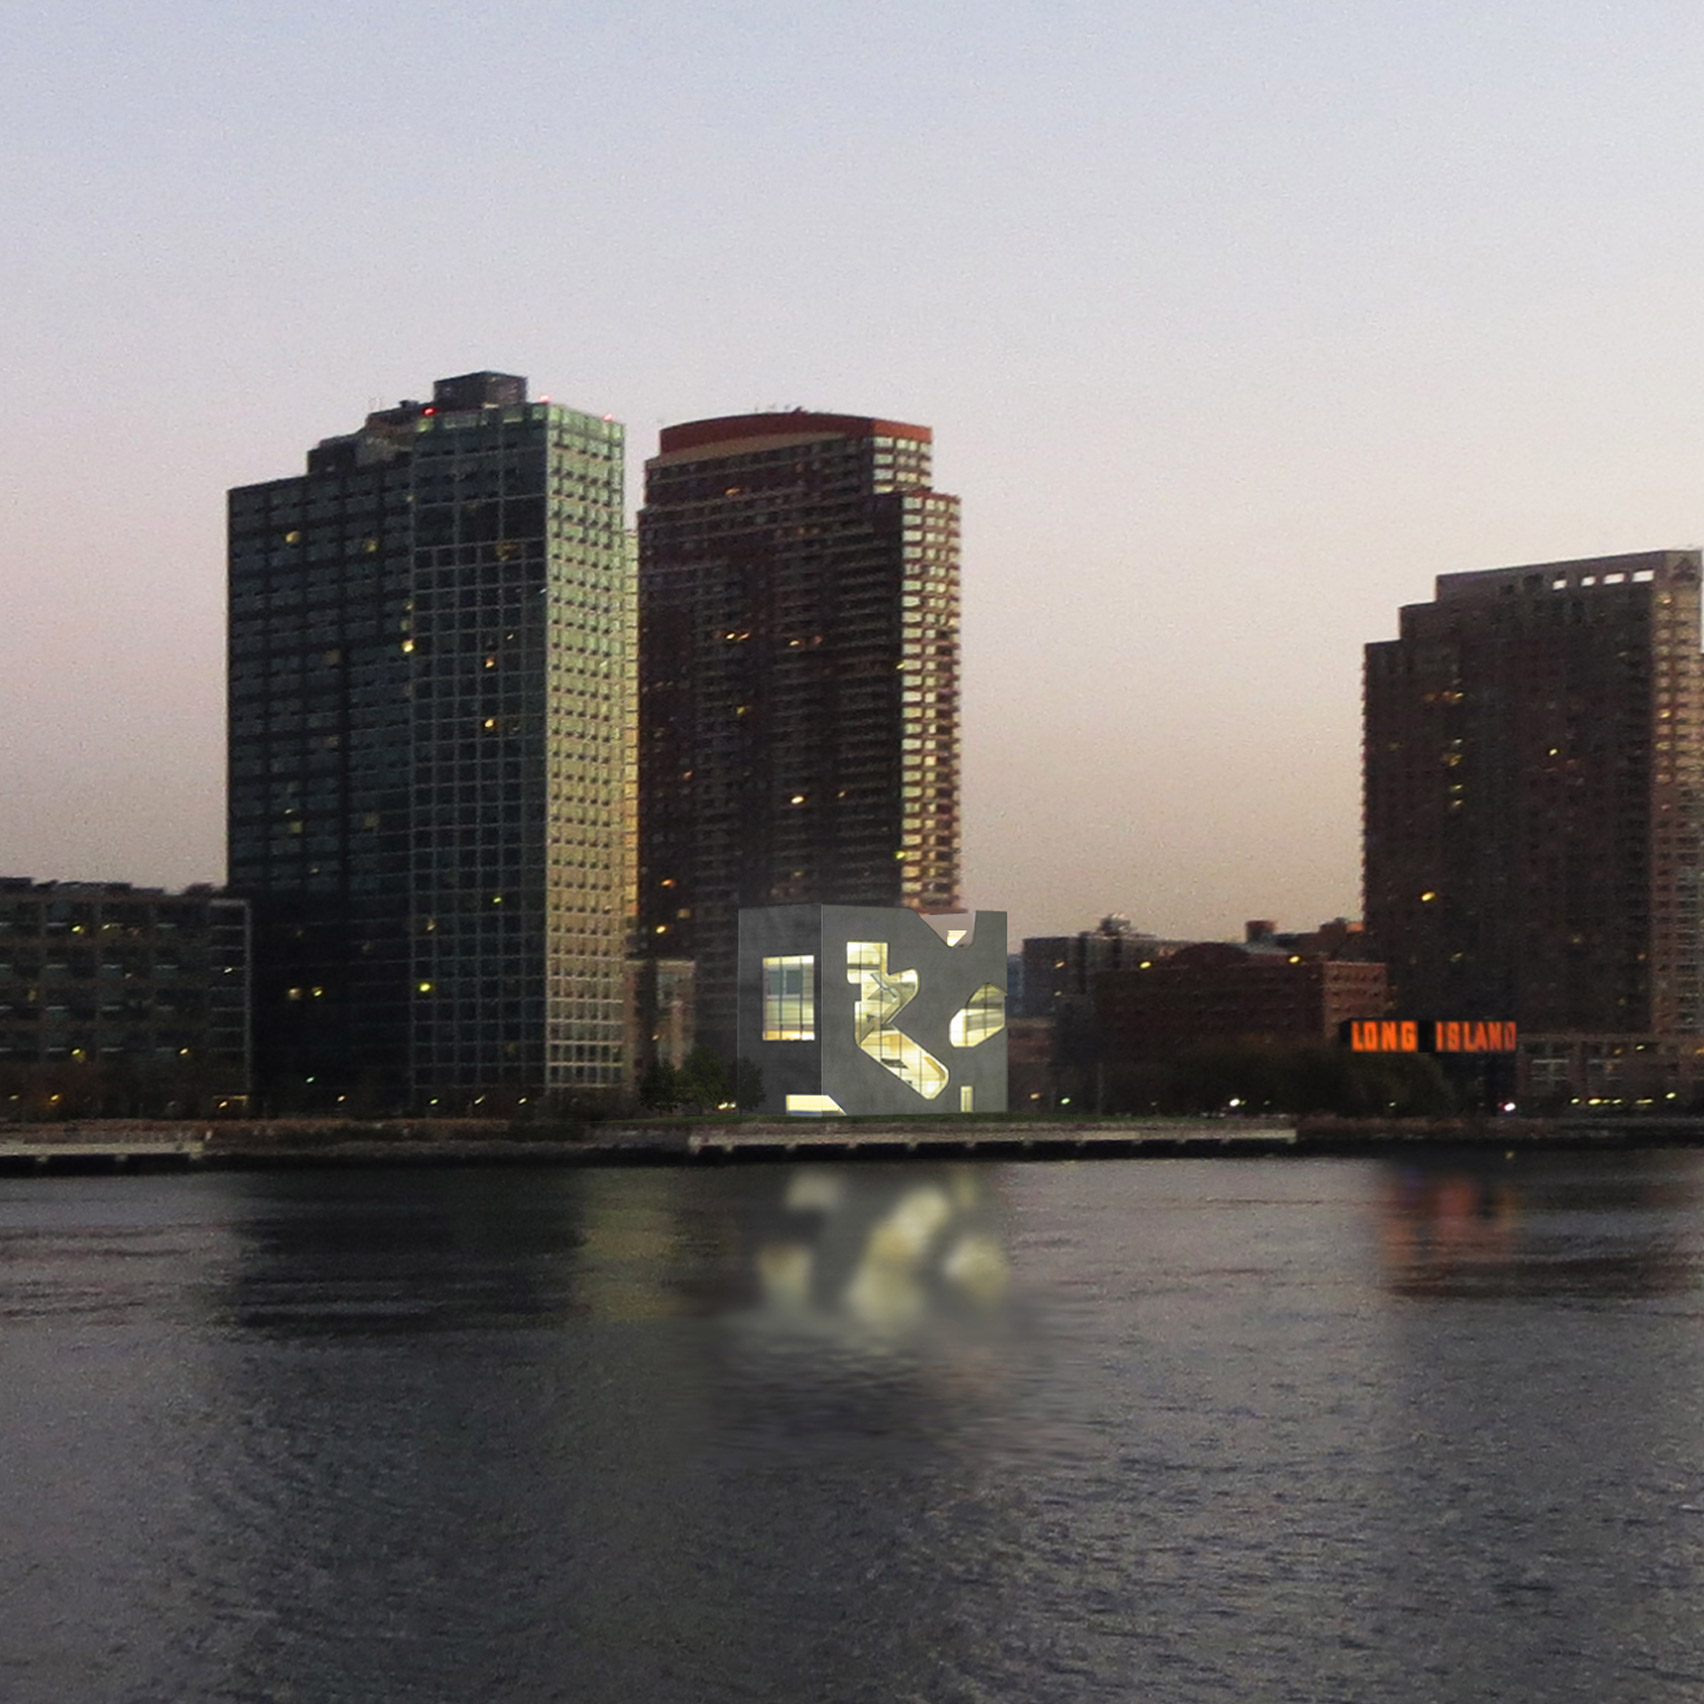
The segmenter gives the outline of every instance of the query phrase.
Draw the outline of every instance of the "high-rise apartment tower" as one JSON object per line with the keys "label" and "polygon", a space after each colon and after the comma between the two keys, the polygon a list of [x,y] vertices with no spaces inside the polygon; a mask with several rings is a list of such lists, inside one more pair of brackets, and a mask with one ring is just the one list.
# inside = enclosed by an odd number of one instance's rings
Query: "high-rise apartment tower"
{"label": "high-rise apartment tower", "polygon": [[524,378],[483,372],[437,381],[431,403],[404,402],[308,452],[307,473],[230,492],[229,883],[255,905],[255,1023],[262,1082],[274,1105],[334,1103],[338,1094],[383,1105],[462,1106],[554,1090],[612,1091],[623,1078],[623,963],[632,889],[631,761],[632,564],[623,522],[622,426],[529,396]]}
{"label": "high-rise apartment tower", "polygon": [[1402,609],[1400,638],[1367,646],[1365,678],[1365,902],[1367,922],[1387,962],[1400,1009],[1413,1016],[1515,1018],[1528,1031],[1684,1033],[1704,1028],[1704,936],[1700,922],[1700,786],[1704,779],[1704,696],[1700,657],[1700,554],[1662,552],[1440,576],[1434,602]]}
{"label": "high-rise apartment tower", "polygon": [[698,1035],[727,1056],[736,1046],[737,915],[741,908],[806,903],[955,910],[959,901],[959,501],[931,488],[931,431],[891,421],[796,411],[705,420],[666,428],[646,472],[646,501],[640,517],[640,925],[649,952],[696,960]]}

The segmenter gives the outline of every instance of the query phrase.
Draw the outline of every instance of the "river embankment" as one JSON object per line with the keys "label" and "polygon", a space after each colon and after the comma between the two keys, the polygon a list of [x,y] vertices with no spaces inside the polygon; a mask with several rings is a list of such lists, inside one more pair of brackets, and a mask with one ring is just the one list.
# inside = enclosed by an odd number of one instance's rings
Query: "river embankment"
{"label": "river embankment", "polygon": [[449,1165],[666,1165],[721,1164],[800,1157],[875,1159],[1126,1157],[1142,1154],[1264,1154],[1290,1151],[1296,1143],[1295,1125],[1287,1120],[1060,1120],[704,1119],[660,1118],[559,1125],[471,1119],[151,1121],[86,1121],[0,1128],[0,1174],[67,1173],[82,1171]]}
{"label": "river embankment", "polygon": [[1683,1117],[1530,1118],[1501,1115],[1445,1119],[1382,1120],[1327,1117],[1284,1118],[878,1119],[646,1118],[557,1125],[485,1119],[262,1119],[209,1122],[122,1120],[69,1121],[0,1127],[0,1176],[172,1170],[403,1166],[711,1165],[804,1158],[861,1160],[1024,1159],[1345,1155],[1476,1148],[1513,1152],[1704,1145],[1704,1119]]}

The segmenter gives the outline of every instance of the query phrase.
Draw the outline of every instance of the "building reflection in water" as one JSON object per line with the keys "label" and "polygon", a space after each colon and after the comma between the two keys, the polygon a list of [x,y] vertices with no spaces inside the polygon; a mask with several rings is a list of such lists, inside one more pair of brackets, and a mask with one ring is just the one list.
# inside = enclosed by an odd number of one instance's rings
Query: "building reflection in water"
{"label": "building reflection in water", "polygon": [[1379,1200],[1379,1244],[1387,1288],[1408,1296],[1559,1295],[1634,1297],[1679,1293],[1695,1283],[1695,1268],[1682,1219],[1700,1200],[1696,1177],[1661,1155],[1615,1155],[1458,1153],[1391,1165],[1385,1174]]}
{"label": "building reflection in water", "polygon": [[1005,1300],[1010,1274],[988,1171],[970,1167],[881,1169],[802,1165],[787,1174],[774,1212],[762,1215],[752,1227],[759,1307],[770,1317],[800,1322],[834,1323],[890,1339],[937,1327],[953,1328],[988,1322]]}
{"label": "building reflection in water", "polygon": [[987,1167],[799,1165],[718,1171],[596,1169],[552,1176],[522,1192],[513,1175],[445,1172],[411,1175],[403,1188],[384,1174],[359,1174],[310,1187],[291,1177],[251,1186],[234,1228],[237,1257],[217,1298],[220,1313],[238,1328],[287,1332],[406,1331],[579,1321],[612,1323],[670,1319],[756,1318],[844,1329],[894,1341],[934,1329],[968,1328],[998,1318],[1009,1285],[1003,1202]]}
{"label": "building reflection in water", "polygon": [[[960,1584],[1015,1548],[1010,1514],[975,1442],[1005,1385],[987,1330],[1001,1318],[1008,1277],[997,1172],[974,1166],[749,1166],[706,1171],[609,1169],[534,1175],[471,1172],[245,1180],[215,1317],[222,1343],[197,1478],[218,1488],[218,1517],[201,1528],[193,1621],[220,1626],[219,1665],[254,1685],[291,1673],[303,1696],[493,1696],[488,1677],[505,1672],[504,1696],[544,1697],[572,1674],[577,1697],[651,1700],[696,1694],[782,1700],[838,1658],[851,1614],[870,1696],[944,1695],[981,1660],[985,1633]],[[258,1600],[276,1606],[264,1621],[237,1612]]]}
{"label": "building reflection in water", "polygon": [[1704,1243],[1704,1159],[1697,1154],[1456,1154],[1388,1166],[1357,1160],[386,1173],[19,1181],[10,1209],[4,1523],[17,1551],[1,1666],[11,1698],[361,1699],[366,1704],[493,1698],[672,1704],[677,1700],[1267,1698],[1599,1700],[1680,1696],[1704,1669],[1699,1574],[1704,1353],[1693,1273]]}

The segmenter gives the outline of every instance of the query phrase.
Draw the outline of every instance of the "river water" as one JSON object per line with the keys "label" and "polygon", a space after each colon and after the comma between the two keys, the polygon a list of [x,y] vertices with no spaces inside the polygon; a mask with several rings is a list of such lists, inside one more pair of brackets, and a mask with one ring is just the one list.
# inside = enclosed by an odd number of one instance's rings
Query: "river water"
{"label": "river water", "polygon": [[1704,1159],[1671,1153],[1386,1161],[1295,1159],[640,1170],[390,1172],[0,1180],[0,1698],[11,1704],[227,1700],[430,1704],[434,1701],[965,1700],[1693,1700],[1704,1698]]}

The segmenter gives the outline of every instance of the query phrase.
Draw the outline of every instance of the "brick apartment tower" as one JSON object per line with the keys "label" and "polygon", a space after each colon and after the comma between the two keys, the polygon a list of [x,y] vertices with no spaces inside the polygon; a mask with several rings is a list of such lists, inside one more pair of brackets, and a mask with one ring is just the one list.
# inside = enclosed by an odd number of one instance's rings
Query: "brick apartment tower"
{"label": "brick apartment tower", "polygon": [[959,903],[959,500],[932,489],[930,429],[883,420],[796,411],[705,420],[666,428],[646,472],[646,501],[640,515],[640,928],[648,953],[696,960],[698,1037],[730,1059],[736,1047],[737,914],[741,908],[813,903],[954,911]]}
{"label": "brick apartment tower", "polygon": [[356,1104],[466,1110],[554,1090],[613,1094],[624,1079],[624,964],[632,888],[631,756],[632,561],[624,524],[622,426],[528,396],[525,378],[484,371],[437,381],[431,403],[407,401],[308,451],[306,473],[232,490],[229,500],[229,881],[254,906],[255,1028],[263,1085],[271,1106]]}
{"label": "brick apartment tower", "polygon": [[1700,893],[1700,785],[1704,778],[1700,644],[1700,553],[1661,552],[1440,576],[1434,602],[1402,609],[1399,638],[1366,646],[1364,749],[1364,863],[1366,921],[1388,965],[1395,997],[1406,1016],[1514,1018],[1529,1032],[1686,1033],[1704,1028]]}

